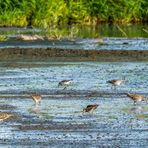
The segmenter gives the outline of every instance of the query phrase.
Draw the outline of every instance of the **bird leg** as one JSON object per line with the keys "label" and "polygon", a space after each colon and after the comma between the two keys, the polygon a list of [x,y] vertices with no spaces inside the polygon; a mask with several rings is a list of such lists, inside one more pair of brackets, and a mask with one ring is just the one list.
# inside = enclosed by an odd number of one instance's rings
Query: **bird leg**
{"label": "bird leg", "polygon": [[117,89],[115,85],[113,87],[114,91],[117,91]]}
{"label": "bird leg", "polygon": [[137,105],[137,103],[138,102],[134,101],[134,105]]}
{"label": "bird leg", "polygon": [[67,89],[67,85],[66,88],[65,86],[63,90],[66,90]]}

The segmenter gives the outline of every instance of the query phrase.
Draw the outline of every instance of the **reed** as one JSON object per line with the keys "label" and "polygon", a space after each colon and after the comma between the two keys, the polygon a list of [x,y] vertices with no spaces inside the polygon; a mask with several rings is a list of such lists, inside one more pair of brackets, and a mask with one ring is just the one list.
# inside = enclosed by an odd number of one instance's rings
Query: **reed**
{"label": "reed", "polygon": [[8,37],[4,35],[0,35],[0,42],[3,41],[7,41],[8,39]]}
{"label": "reed", "polygon": [[67,25],[76,24],[91,25],[95,25],[101,22],[118,23],[125,23],[123,24],[134,22],[143,22],[148,21],[148,1],[146,0],[98,0],[44,0],[2,0],[0,3],[0,26],[32,26],[48,28],[52,26]]}

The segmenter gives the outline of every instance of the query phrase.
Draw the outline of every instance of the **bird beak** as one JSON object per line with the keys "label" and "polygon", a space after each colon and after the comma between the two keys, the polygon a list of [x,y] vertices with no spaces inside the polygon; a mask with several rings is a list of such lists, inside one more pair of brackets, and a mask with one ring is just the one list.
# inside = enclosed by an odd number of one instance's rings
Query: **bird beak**
{"label": "bird beak", "polygon": [[82,113],[85,113],[85,109],[84,110],[83,108]]}

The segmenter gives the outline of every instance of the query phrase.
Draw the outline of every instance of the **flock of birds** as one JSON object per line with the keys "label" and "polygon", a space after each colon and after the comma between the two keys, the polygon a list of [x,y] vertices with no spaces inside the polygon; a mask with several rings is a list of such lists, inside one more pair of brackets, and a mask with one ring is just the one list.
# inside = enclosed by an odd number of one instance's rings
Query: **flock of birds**
{"label": "flock of birds", "polygon": [[[127,96],[134,101],[134,104],[141,101],[148,100],[148,98],[145,97],[145,96],[137,94],[127,93],[126,94]],[[9,113],[0,112],[0,121],[3,121],[10,118],[14,116],[13,114]],[[92,105],[87,105],[86,108],[83,109],[83,112],[92,112],[100,105],[94,104],[90,104]],[[106,82],[109,83],[113,85],[115,87],[116,87],[120,85],[126,81],[127,80],[111,80]],[[34,94],[31,96],[33,100],[36,104],[40,104],[41,100],[42,100],[42,96],[39,94]],[[60,81],[58,85],[59,86],[64,86],[64,89],[66,89],[69,84],[70,86],[71,80],[62,80],[64,81]]]}
{"label": "flock of birds", "polygon": [[[142,95],[136,94],[127,93],[126,95],[134,101],[134,103],[135,105],[137,101],[138,102],[143,101],[148,99]],[[83,109],[83,112],[92,112],[100,105],[96,104],[90,104],[92,105],[87,105],[86,108]],[[120,85],[126,81],[127,80],[111,80],[106,82],[109,83],[113,85],[115,87]],[[70,86],[71,80],[62,80],[64,81],[60,81],[58,85],[59,86],[64,86],[64,89],[66,89],[69,84]],[[38,94],[34,94],[33,93],[32,98],[35,102],[37,104],[41,102],[42,96]]]}

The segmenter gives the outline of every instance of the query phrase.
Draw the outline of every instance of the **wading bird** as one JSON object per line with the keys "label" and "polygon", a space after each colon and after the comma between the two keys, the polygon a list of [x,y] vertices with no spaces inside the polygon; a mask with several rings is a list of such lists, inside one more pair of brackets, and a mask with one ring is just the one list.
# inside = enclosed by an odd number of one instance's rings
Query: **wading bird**
{"label": "wading bird", "polygon": [[70,86],[71,80],[63,80],[58,83],[58,87],[63,86],[64,86],[64,89],[66,89],[69,84]]}
{"label": "wading bird", "polygon": [[142,95],[136,94],[127,93],[127,96],[133,100],[135,105],[136,101],[137,102],[143,101],[148,99]]}
{"label": "wading bird", "polygon": [[115,89],[115,87],[120,85],[126,81],[127,80],[117,80],[113,79],[115,80],[110,80],[106,82],[109,83],[113,85],[114,87]]}
{"label": "wading bird", "polygon": [[84,107],[83,112],[92,112],[100,105],[95,104],[93,105],[88,105],[85,109]]}
{"label": "wading bird", "polygon": [[13,114],[9,113],[0,112],[0,121],[3,121],[8,119],[14,116]]}
{"label": "wading bird", "polygon": [[38,94],[34,94],[30,97],[32,97],[33,101],[37,104],[41,102],[42,96]]}
{"label": "wading bird", "polygon": [[43,36],[35,35],[28,35],[22,34],[18,36],[19,39],[27,41],[38,40],[44,40],[44,37]]}

